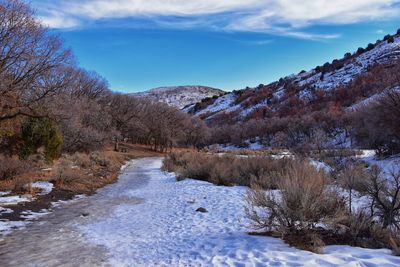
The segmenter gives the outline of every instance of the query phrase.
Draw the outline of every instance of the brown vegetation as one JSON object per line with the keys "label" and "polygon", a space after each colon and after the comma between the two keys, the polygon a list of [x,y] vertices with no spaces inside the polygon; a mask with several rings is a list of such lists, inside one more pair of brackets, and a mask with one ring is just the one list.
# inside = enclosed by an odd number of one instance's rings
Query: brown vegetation
{"label": "brown vegetation", "polygon": [[[276,174],[277,186],[278,191],[265,191],[256,184],[252,185],[253,190],[250,190],[247,196],[247,200],[250,204],[247,212],[250,218],[254,221],[257,228],[269,231],[277,231],[283,236],[300,232],[311,231],[317,228],[320,224],[329,222],[343,216],[344,206],[344,201],[335,191],[328,188],[329,181],[325,174],[316,170],[314,167],[302,161],[297,160],[290,163],[287,167]],[[262,210],[261,214],[258,209]]]}
{"label": "brown vegetation", "polygon": [[385,156],[395,154],[400,152],[400,92],[397,88],[396,89],[388,90],[379,98],[368,106],[364,106],[352,113],[352,117],[354,122],[353,133],[361,145],[362,144],[377,149],[378,153]]}
{"label": "brown vegetation", "polygon": [[[285,241],[294,246],[316,252],[320,252],[320,247],[326,244],[345,244],[373,248],[391,248],[397,256],[400,242],[399,227],[400,216],[399,212],[400,206],[399,185],[400,175],[392,172],[391,177],[383,178],[383,174],[377,167],[373,167],[369,170],[365,170],[362,166],[351,164],[346,165],[339,177],[340,185],[349,191],[349,198],[344,198],[341,193],[341,189],[336,187],[334,180],[317,171],[310,166],[299,161],[294,161],[277,175],[277,191],[266,191],[257,184],[253,184],[247,195],[247,206],[246,210],[249,217],[254,223],[254,228],[270,235],[282,237]],[[353,210],[351,206],[354,192],[359,196],[368,196],[369,202],[367,207]]]}
{"label": "brown vegetation", "polygon": [[[90,192],[99,187],[115,180],[121,163],[128,158],[141,156],[156,155],[141,148],[138,154],[136,146],[132,155],[132,144],[142,144],[162,153],[176,145],[199,147],[204,145],[207,134],[207,128],[203,121],[163,104],[137,99],[132,96],[118,94],[111,91],[106,80],[95,72],[88,71],[77,66],[71,51],[65,48],[62,40],[55,36],[37,20],[34,12],[29,5],[19,0],[0,0],[0,163],[0,189],[10,189],[17,191],[30,182],[42,179],[53,180],[58,188],[86,192]],[[43,172],[43,168],[53,170]]]}
{"label": "brown vegetation", "polygon": [[201,152],[187,151],[189,152],[173,153],[169,154],[163,161],[163,170],[167,171],[176,172],[179,179],[191,178],[210,182],[219,185],[241,185],[248,186],[252,183],[257,183],[261,185],[265,188],[275,188],[274,173],[278,172],[286,167],[291,160],[287,158],[279,159],[274,159],[268,155],[259,155],[255,154],[246,156],[242,155],[226,155],[210,154]]}
{"label": "brown vegetation", "polygon": [[21,160],[17,158],[0,160],[1,173],[5,179],[0,179],[0,191],[8,190],[12,190],[14,194],[29,193],[35,193],[30,191],[30,183],[37,181],[49,181],[55,184],[55,188],[61,190],[70,191],[74,194],[83,193],[88,194],[92,193],[97,189],[115,181],[118,176],[120,168],[127,160],[136,158],[147,157],[161,156],[162,154],[153,151],[145,146],[138,145],[122,144],[126,149],[126,153],[117,152],[111,147],[101,150],[88,153],[77,152],[70,154],[65,154],[59,159],[50,164],[45,161],[43,156],[38,155],[27,160]]}

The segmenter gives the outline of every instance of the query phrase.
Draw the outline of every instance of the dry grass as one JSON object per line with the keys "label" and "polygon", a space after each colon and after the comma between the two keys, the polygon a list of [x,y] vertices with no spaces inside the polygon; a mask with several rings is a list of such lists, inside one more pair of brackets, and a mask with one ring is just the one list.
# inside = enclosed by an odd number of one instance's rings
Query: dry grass
{"label": "dry grass", "polygon": [[98,189],[117,180],[121,166],[128,160],[137,158],[148,157],[161,156],[162,154],[155,152],[144,146],[139,145],[123,144],[125,149],[123,153],[114,151],[112,146],[107,147],[105,150],[98,151],[87,154],[83,153],[77,153],[70,155],[64,155],[55,165],[53,175],[56,188],[75,192],[89,194],[94,192]]}
{"label": "dry grass", "polygon": [[54,183],[57,189],[67,190],[76,193],[92,193],[99,188],[116,181],[120,168],[126,160],[145,157],[161,156],[162,154],[151,150],[145,146],[128,144],[123,144],[126,152],[122,153],[113,151],[113,146],[106,147],[104,150],[93,152],[89,154],[83,153],[65,154],[59,159],[55,161],[50,165],[39,155],[33,155],[27,161],[22,161],[17,158],[7,159],[0,156],[0,176],[5,178],[0,180],[0,191],[12,190],[14,194],[36,194],[35,189],[29,186],[32,182],[39,181],[50,181]]}
{"label": "dry grass", "polygon": [[6,157],[2,157],[1,159],[0,157],[0,181],[3,181],[11,179],[17,176],[22,174],[28,170],[30,169],[31,165],[28,161],[23,161],[16,158],[15,157],[11,158]]}
{"label": "dry grass", "polygon": [[250,184],[255,182],[266,188],[275,188],[274,174],[284,168],[292,159],[272,159],[271,157],[258,155],[243,157],[236,155],[222,155],[190,151],[184,152],[172,153],[167,156],[163,163],[163,170],[177,173],[178,180],[189,178],[207,181],[211,182],[217,185],[239,185],[250,186]]}
{"label": "dry grass", "polygon": [[36,193],[34,188],[30,188],[29,184],[35,181],[40,180],[40,176],[38,173],[38,164],[30,160],[21,160],[16,157],[9,158],[7,157],[0,157],[0,191],[13,191],[13,193],[23,194],[32,193],[32,194]]}
{"label": "dry grass", "polygon": [[318,233],[308,232],[301,232],[294,234],[286,235],[283,237],[284,241],[291,246],[304,250],[319,254],[323,254],[323,248],[325,245],[325,243],[322,237]]}
{"label": "dry grass", "polygon": [[397,235],[391,235],[389,238],[389,243],[391,247],[393,255],[398,256],[400,256],[400,237],[397,233]]}

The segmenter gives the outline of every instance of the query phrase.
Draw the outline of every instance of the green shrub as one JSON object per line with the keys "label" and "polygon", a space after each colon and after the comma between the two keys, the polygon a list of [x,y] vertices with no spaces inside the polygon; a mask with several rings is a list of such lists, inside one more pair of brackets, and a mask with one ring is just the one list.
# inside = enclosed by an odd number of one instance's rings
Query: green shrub
{"label": "green shrub", "polygon": [[55,122],[47,118],[43,118],[39,119],[35,118],[28,118],[22,126],[22,138],[23,146],[21,152],[21,158],[26,158],[30,155],[36,153],[40,147],[44,147],[44,156],[47,161],[52,161],[60,155],[61,149],[63,143],[63,139],[62,135]]}

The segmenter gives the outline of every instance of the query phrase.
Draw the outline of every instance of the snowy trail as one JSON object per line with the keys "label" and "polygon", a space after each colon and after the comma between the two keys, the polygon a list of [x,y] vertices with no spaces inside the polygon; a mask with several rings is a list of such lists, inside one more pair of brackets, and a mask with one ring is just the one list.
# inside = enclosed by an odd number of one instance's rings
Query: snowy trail
{"label": "snowy trail", "polygon": [[[148,158],[132,161],[125,169],[118,182],[101,189],[98,194],[81,199],[74,203],[61,207],[51,214],[24,230],[17,231],[7,237],[0,244],[0,266],[372,266],[400,266],[400,258],[391,256],[389,250],[375,250],[356,248],[345,246],[330,246],[325,249],[325,254],[319,255],[289,247],[280,240],[275,238],[251,236],[246,234],[249,228],[243,209],[243,196],[247,189],[243,187],[218,187],[208,183],[188,179],[178,183],[173,175],[160,172],[162,158]],[[208,209],[207,213],[195,212],[200,206]],[[89,216],[84,217],[79,215],[88,212]]]}
{"label": "snowy trail", "polygon": [[[109,185],[104,188],[99,190],[97,194],[87,197],[56,207],[54,212],[44,216],[38,221],[28,225],[26,229],[18,230],[7,236],[0,243],[0,266],[4,267],[9,266],[106,266],[110,266],[107,262],[110,256],[107,249],[102,246],[92,245],[84,238],[82,232],[77,228],[93,221],[100,220],[108,216],[112,215],[114,209],[120,205],[136,205],[142,201],[132,195],[130,189],[133,188],[139,188],[145,185],[149,178],[144,170],[147,169],[147,162],[152,163],[154,159],[145,159],[138,162],[132,162],[126,166],[117,183]],[[137,163],[143,164],[143,168],[137,168]]]}

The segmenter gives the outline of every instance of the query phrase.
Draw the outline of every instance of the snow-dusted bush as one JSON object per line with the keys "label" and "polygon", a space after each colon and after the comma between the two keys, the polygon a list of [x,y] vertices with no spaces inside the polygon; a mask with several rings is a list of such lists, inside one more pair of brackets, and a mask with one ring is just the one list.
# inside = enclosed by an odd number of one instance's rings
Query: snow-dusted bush
{"label": "snow-dusted bush", "polygon": [[286,169],[277,174],[277,191],[265,191],[256,184],[249,190],[246,198],[248,204],[246,210],[249,217],[254,223],[255,228],[279,233],[283,236],[290,234],[305,233],[315,230],[322,224],[327,224],[345,215],[345,203],[342,197],[336,192],[329,188],[329,180],[323,172],[320,172],[304,161],[297,160],[288,165]]}

